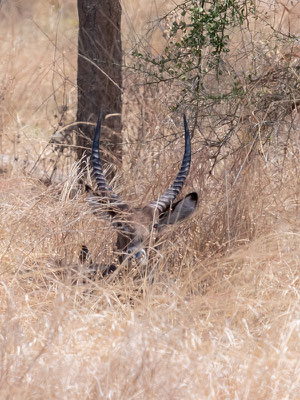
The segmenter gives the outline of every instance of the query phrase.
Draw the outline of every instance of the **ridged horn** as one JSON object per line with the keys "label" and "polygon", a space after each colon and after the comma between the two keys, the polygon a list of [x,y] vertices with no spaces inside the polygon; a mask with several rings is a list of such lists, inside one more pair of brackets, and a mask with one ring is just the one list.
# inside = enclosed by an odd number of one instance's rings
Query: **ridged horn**
{"label": "ridged horn", "polygon": [[158,198],[158,200],[152,201],[150,204],[150,206],[156,209],[161,213],[167,210],[171,204],[176,198],[182,189],[183,186],[189,172],[191,160],[191,142],[189,130],[185,114],[183,116],[184,121],[185,139],[185,149],[183,158],[180,169],[173,183],[167,191]]}
{"label": "ridged horn", "polygon": [[99,148],[100,137],[101,127],[102,113],[100,113],[98,118],[97,125],[95,130],[92,148],[92,158],[93,174],[95,178],[98,188],[102,195],[110,201],[114,203],[119,203],[118,205],[122,206],[125,205],[118,195],[114,193],[110,186],[108,184],[103,174],[102,165]]}

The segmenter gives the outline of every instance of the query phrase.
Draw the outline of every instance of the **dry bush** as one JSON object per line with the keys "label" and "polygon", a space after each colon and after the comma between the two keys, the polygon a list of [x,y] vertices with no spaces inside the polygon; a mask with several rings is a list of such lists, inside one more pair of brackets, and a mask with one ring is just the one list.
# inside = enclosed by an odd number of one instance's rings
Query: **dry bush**
{"label": "dry bush", "polygon": [[[1,307],[0,398],[27,399],[158,399],[272,399],[298,399],[300,394],[299,345],[300,328],[299,289],[300,240],[299,207],[299,114],[298,105],[287,112],[280,108],[281,117],[274,140],[263,146],[262,136],[251,136],[252,122],[241,118],[238,135],[247,145],[221,159],[213,168],[212,150],[205,148],[200,131],[194,130],[192,169],[183,192],[197,190],[200,196],[200,205],[191,220],[165,232],[161,255],[155,258],[155,279],[152,285],[131,270],[107,279],[90,279],[79,260],[80,247],[84,244],[90,249],[93,262],[111,264],[115,237],[108,221],[98,219],[91,211],[77,184],[79,173],[76,163],[69,168],[63,182],[46,186],[32,174],[24,173],[19,163],[0,176],[0,285]],[[33,162],[56,127],[54,114],[57,110],[53,88],[48,78],[53,64],[53,48],[44,34],[56,6],[48,8],[38,2],[31,2],[31,15],[38,15],[45,31],[32,30],[32,18],[22,25],[14,24],[9,36],[15,41],[27,38],[26,47],[14,54],[8,44],[2,48],[3,55],[14,61],[12,69],[1,65],[2,91],[2,153],[11,155],[28,153]],[[169,113],[168,105],[178,94],[167,86],[146,88],[139,86],[139,78],[129,73],[125,80],[124,109],[124,168],[117,187],[125,199],[137,205],[151,200],[167,187],[176,173],[183,149],[183,132],[181,116]],[[75,53],[74,3],[63,2],[62,32],[58,36],[59,48]],[[75,76],[69,64],[61,75],[64,81]],[[69,118],[75,115],[74,102],[70,101]],[[272,65],[277,68],[287,61],[275,61]],[[140,10],[146,10],[146,2],[140,2]],[[5,16],[13,15],[11,10],[4,8]],[[58,32],[54,23],[50,36]],[[49,109],[49,120],[43,118]],[[60,65],[55,57],[55,68]]]}
{"label": "dry bush", "polygon": [[[74,121],[76,98],[77,21],[75,4],[70,1],[65,1],[62,7],[58,10],[54,3],[34,2],[24,0],[11,2],[5,1],[1,2],[0,14],[2,21],[3,39],[1,49],[2,60],[0,80],[1,84],[1,122],[0,159],[3,169],[12,169],[11,160],[18,161],[18,167],[31,174],[34,170],[37,176],[47,179],[52,178],[53,171],[58,165],[60,151],[54,153],[49,143],[51,137],[60,137],[61,126]],[[60,169],[59,175],[62,175],[62,165]],[[64,164],[69,164],[65,158]]]}
{"label": "dry bush", "polygon": [[[299,391],[299,275],[299,227],[297,223],[297,200],[290,191],[298,177],[291,173],[290,182],[280,190],[271,190],[277,201],[271,208],[270,198],[265,199],[266,216],[260,215],[261,226],[278,212],[276,221],[268,231],[224,256],[204,255],[198,251],[199,241],[204,240],[197,231],[203,222],[198,213],[190,223],[189,238],[174,233],[174,244],[168,244],[164,250],[164,267],[150,288],[142,281],[142,292],[135,282],[126,277],[117,282],[99,281],[71,284],[70,276],[72,268],[75,275],[79,248],[83,240],[91,247],[94,257],[104,259],[105,245],[111,240],[109,227],[91,215],[82,198],[70,200],[59,193],[56,188],[46,188],[27,178],[7,181],[8,186],[1,196],[2,324],[1,397],[24,398],[166,398],[269,398],[270,390],[272,398],[297,398]],[[255,199],[263,201],[258,191]]]}

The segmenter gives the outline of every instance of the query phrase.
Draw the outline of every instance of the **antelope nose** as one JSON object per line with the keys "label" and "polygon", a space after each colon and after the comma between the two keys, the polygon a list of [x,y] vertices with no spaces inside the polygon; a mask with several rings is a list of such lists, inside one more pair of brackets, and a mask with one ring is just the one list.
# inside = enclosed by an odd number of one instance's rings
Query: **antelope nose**
{"label": "antelope nose", "polygon": [[140,261],[142,259],[146,259],[146,251],[143,249],[138,250],[140,251],[135,251],[135,249],[134,248],[130,248],[127,250],[127,254],[133,257],[136,261]]}
{"label": "antelope nose", "polygon": [[134,254],[134,258],[137,260],[144,259],[146,258],[146,253],[144,249],[141,249],[141,250],[137,252]]}

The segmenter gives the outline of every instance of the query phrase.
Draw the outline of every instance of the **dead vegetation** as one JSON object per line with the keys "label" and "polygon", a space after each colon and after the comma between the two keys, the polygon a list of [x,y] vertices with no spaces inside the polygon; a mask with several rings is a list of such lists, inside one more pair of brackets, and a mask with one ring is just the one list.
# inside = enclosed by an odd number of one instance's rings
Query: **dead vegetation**
{"label": "dead vegetation", "polygon": [[[88,280],[79,264],[80,247],[86,243],[96,263],[111,263],[115,234],[107,221],[96,219],[77,186],[78,171],[70,153],[54,153],[48,142],[53,134],[74,121],[76,104],[76,4],[72,1],[50,2],[49,7],[24,0],[25,18],[16,9],[3,2],[1,11],[7,16],[0,31],[7,33],[0,52],[7,62],[1,65],[1,153],[22,161],[2,169],[0,179],[0,251],[1,269],[0,288],[1,308],[0,397],[16,399],[223,399],[298,399],[300,392],[299,338],[300,334],[299,267],[300,263],[299,180],[299,98],[295,97],[291,107],[284,109],[284,98],[275,105],[273,98],[268,105],[259,100],[274,121],[279,112],[280,121],[272,126],[272,134],[266,143],[265,113],[255,115],[256,121],[240,118],[238,136],[248,144],[238,151],[230,152],[212,168],[212,150],[204,146],[203,131],[194,133],[192,170],[184,188],[186,192],[197,190],[200,197],[199,209],[188,222],[166,232],[162,256],[157,258],[155,281],[151,287],[144,279],[135,280],[131,271],[113,279]],[[124,166],[118,178],[123,197],[136,204],[145,203],[165,189],[174,176],[182,150],[182,124],[180,114],[174,117],[167,108],[174,93],[168,88],[132,88],[136,78],[129,73],[125,81],[124,108]],[[297,57],[273,61],[266,55],[270,68],[261,72],[257,83],[272,95],[279,93],[281,81],[286,89],[287,72],[299,84]],[[48,179],[57,160],[56,168],[64,167],[64,178],[57,183],[45,182],[23,163],[26,157],[45,171]],[[286,2],[282,19],[278,8],[274,27],[283,26],[290,5]],[[147,3],[143,2],[135,10],[128,6],[133,23]],[[291,53],[277,47],[276,54]],[[290,87],[289,98],[299,89]],[[255,122],[260,127],[252,137]]]}

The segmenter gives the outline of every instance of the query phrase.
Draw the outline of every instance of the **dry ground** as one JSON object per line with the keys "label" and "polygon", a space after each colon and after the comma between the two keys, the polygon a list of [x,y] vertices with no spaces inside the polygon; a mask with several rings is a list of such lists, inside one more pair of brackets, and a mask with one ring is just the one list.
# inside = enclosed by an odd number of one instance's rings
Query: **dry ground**
{"label": "dry ground", "polygon": [[[207,174],[210,162],[206,154],[195,151],[192,170],[184,191],[198,190],[200,197],[199,209],[188,222],[166,233],[162,259],[157,261],[155,282],[150,288],[145,280],[134,280],[129,272],[116,281],[102,280],[82,282],[84,271],[78,270],[78,256],[81,245],[86,244],[97,262],[110,262],[115,235],[106,221],[99,220],[93,215],[76,185],[78,171],[71,158],[59,159],[58,168],[64,166],[64,181],[49,186],[39,179],[41,170],[49,175],[57,159],[47,144],[52,132],[59,134],[61,127],[74,121],[76,109],[76,3],[72,1],[42,3],[25,1],[2,2],[2,13],[6,18],[1,27],[1,136],[2,172],[0,178],[0,308],[0,399],[290,399],[300,399],[300,243],[299,198],[300,185],[299,116],[295,108],[288,142],[283,151],[279,139],[278,148],[256,152],[249,160],[246,150],[219,164],[212,177]],[[163,106],[169,93],[144,92],[140,88],[130,106],[130,91],[125,95],[124,136],[129,141],[135,120],[143,127],[145,140],[143,146],[125,146],[125,163],[119,186],[126,198],[135,202],[146,202],[163,190],[173,177],[183,145],[178,140],[162,151],[148,139],[174,129],[175,123]],[[134,9],[129,1],[125,3],[128,19],[138,28],[148,16],[145,0]],[[161,4],[153,2],[149,14],[155,15]],[[4,155],[18,160],[9,164]],[[129,29],[124,26],[124,37],[129,38]],[[183,131],[178,124],[175,132]]]}

